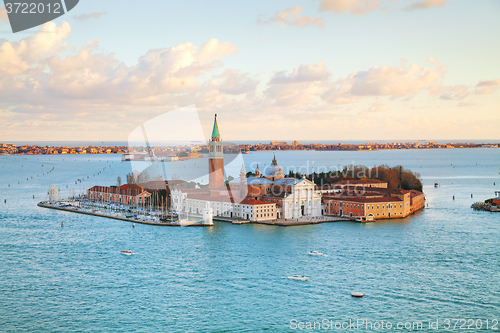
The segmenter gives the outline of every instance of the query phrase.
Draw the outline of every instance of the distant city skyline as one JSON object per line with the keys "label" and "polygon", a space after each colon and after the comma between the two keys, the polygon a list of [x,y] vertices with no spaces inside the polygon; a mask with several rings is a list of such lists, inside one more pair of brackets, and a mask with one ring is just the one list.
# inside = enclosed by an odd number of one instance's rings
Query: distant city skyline
{"label": "distant city skyline", "polygon": [[225,141],[244,142],[288,141],[327,142],[415,141],[421,139],[432,141],[494,141],[499,139],[500,73],[500,2],[493,0],[474,2],[463,0],[310,0],[237,3],[231,1],[203,2],[143,1],[140,8],[132,2],[86,0],[80,3],[72,12],[41,27],[16,34],[11,33],[4,7],[0,11],[0,142],[97,141],[125,142],[133,129],[158,115],[190,105],[196,105],[207,140],[215,112]]}

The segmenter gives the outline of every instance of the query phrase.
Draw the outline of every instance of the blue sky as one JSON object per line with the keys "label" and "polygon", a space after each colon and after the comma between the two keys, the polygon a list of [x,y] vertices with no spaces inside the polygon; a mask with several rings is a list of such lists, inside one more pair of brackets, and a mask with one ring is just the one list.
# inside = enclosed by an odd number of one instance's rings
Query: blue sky
{"label": "blue sky", "polygon": [[499,139],[500,71],[500,2],[493,0],[325,0],[236,2],[232,1],[108,1],[82,0],[71,12],[44,26],[13,35],[5,17],[0,22],[0,115],[4,119],[0,127],[0,141],[19,140],[109,140],[124,141],[135,127],[160,114],[193,104],[197,107],[207,136],[214,113],[218,113],[222,135],[228,140],[370,140],[395,139]]}

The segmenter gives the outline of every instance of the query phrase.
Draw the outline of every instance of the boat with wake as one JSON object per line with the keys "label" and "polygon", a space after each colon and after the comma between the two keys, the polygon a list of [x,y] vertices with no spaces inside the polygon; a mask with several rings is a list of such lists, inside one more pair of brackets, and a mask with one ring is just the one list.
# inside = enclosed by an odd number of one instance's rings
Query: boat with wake
{"label": "boat with wake", "polygon": [[300,275],[291,275],[293,276],[288,276],[287,279],[301,281],[307,281],[308,279],[308,277]]}

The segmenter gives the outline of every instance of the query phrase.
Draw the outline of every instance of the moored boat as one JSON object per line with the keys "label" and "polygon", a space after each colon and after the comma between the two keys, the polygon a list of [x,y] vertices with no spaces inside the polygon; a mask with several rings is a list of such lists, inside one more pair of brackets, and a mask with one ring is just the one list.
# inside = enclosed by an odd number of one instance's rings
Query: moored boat
{"label": "moored boat", "polygon": [[375,220],[372,214],[367,215],[369,216],[364,216],[356,218],[356,222],[362,223],[369,222],[374,222]]}

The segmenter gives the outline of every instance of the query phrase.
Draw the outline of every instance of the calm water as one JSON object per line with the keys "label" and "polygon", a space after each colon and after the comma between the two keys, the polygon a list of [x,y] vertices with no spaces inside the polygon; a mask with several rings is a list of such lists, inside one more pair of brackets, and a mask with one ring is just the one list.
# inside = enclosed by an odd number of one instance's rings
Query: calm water
{"label": "calm water", "polygon": [[[290,321],[307,322],[330,320],[341,322],[362,319],[374,322],[401,322],[424,321],[424,329],[404,330],[442,332],[445,318],[483,319],[483,331],[487,320],[500,319],[500,214],[475,212],[469,208],[472,202],[487,199],[500,189],[500,149],[444,150],[356,152],[277,152],[276,156],[281,166],[318,168],[350,164],[405,166],[421,174],[429,207],[410,218],[366,224],[338,223],[284,228],[258,225],[235,226],[221,222],[210,228],[174,228],[137,225],[134,229],[129,223],[38,208],[35,203],[45,199],[49,184],[56,184],[65,195],[72,188],[76,193],[95,184],[110,185],[130,171],[130,165],[119,161],[119,156],[0,156],[0,332],[36,331],[59,332],[83,331],[120,332],[253,332],[258,331],[291,332]],[[262,152],[244,155],[247,172],[255,162],[269,165],[274,153]],[[304,282],[287,280],[286,276],[292,274],[308,275],[311,280]],[[199,168],[203,160],[185,162],[183,169]],[[439,320],[439,330],[428,330],[428,320]],[[310,250],[322,251],[326,256],[313,258],[305,253]],[[138,254],[130,257],[120,255],[119,250],[132,250]],[[349,294],[354,291],[365,293],[364,299],[354,299]],[[360,326],[357,331],[387,332],[387,329],[371,330]],[[438,188],[433,188],[434,181],[442,185]]]}

